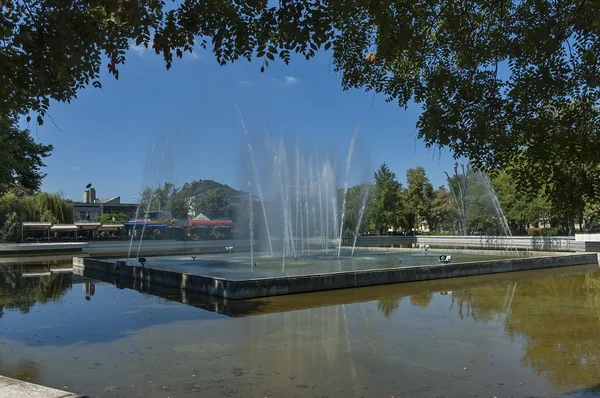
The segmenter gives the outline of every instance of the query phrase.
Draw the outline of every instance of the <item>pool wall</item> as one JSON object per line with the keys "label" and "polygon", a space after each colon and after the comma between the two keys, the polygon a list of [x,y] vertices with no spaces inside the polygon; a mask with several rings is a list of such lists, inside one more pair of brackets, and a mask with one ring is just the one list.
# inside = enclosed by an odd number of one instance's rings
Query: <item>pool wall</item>
{"label": "pool wall", "polygon": [[540,257],[533,257],[422,266],[337,272],[310,275],[273,277],[256,279],[236,280],[214,277],[201,276],[171,271],[128,265],[122,261],[111,261],[77,257],[73,259],[74,268],[82,275],[86,277],[86,271],[114,274],[116,279],[123,278],[132,278],[139,282],[141,287],[157,284],[189,291],[232,299],[245,299],[339,289],[450,278],[559,267],[598,263],[597,253],[582,253]]}

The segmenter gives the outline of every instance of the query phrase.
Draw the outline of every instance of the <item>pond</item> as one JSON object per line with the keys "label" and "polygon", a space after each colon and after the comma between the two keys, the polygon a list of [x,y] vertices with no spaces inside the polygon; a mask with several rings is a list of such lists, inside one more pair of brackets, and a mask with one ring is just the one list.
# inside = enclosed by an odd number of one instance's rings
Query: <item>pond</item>
{"label": "pond", "polygon": [[0,278],[0,374],[96,397],[363,397],[568,396],[600,396],[600,276],[597,265],[564,268],[333,291],[241,301],[230,301],[156,288],[146,292],[72,275],[56,275],[38,278],[21,276],[20,267],[4,266]]}

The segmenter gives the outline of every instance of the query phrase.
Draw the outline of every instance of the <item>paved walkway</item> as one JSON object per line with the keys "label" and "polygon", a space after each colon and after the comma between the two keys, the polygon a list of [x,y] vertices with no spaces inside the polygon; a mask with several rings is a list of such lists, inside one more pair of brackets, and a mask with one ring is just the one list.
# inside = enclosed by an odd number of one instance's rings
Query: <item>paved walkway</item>
{"label": "paved walkway", "polygon": [[79,398],[80,396],[76,394],[42,386],[14,379],[2,376],[0,376],[0,397],[5,398]]}

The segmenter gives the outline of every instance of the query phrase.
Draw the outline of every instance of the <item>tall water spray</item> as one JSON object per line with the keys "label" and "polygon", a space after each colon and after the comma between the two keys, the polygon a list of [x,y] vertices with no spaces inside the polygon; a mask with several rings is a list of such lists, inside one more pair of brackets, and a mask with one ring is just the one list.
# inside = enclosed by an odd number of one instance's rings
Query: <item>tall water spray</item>
{"label": "tall water spray", "polygon": [[509,224],[500,204],[494,189],[488,176],[484,173],[480,173],[481,180],[492,202],[495,211],[498,217],[505,235],[507,239],[508,238],[513,250],[518,251],[515,244]]}
{"label": "tall water spray", "polygon": [[[273,141],[266,139],[264,147],[258,148],[256,141],[254,149],[249,146],[252,160],[255,155],[262,160],[261,169],[257,168],[253,160],[252,169],[246,172],[252,173],[251,184],[254,190],[258,190],[262,200],[267,235],[275,237],[275,244],[273,250],[281,255],[281,265],[283,273],[290,260],[319,253],[324,256],[340,257],[344,220],[347,216],[345,209],[348,199],[350,175],[353,171],[352,164],[355,153],[357,130],[355,130],[349,145],[349,151],[345,158],[345,167],[337,172],[334,165],[338,162],[330,155],[321,155],[314,151],[281,139]],[[263,184],[259,189],[258,180]]]}
{"label": "tall water spray", "polygon": [[352,137],[349,148],[348,155],[346,161],[345,175],[344,184],[344,188],[342,201],[340,226],[339,235],[339,239],[337,256],[340,257],[341,252],[342,240],[343,228],[345,215],[347,194],[348,188],[348,181],[351,162],[354,149],[355,140],[358,133],[358,128],[356,128]]}
{"label": "tall water spray", "polygon": [[269,225],[267,217],[267,213],[265,208],[264,199],[260,182],[258,171],[255,160],[253,148],[250,142],[247,127],[244,119],[237,105],[236,108],[240,117],[243,131],[246,139],[251,161],[252,168],[254,173],[255,180],[258,192],[260,198],[259,199],[261,203],[263,216],[270,252],[271,258],[274,255],[273,250],[271,237],[269,229]]}
{"label": "tall water spray", "polygon": [[[134,222],[131,233],[130,245],[129,246],[127,258],[128,259],[130,258],[135,232],[136,222]],[[144,174],[146,174],[148,171],[152,162],[155,148],[155,147],[154,143],[151,148],[151,151],[148,163],[145,170]],[[137,221],[139,217],[139,210],[141,205],[142,197],[142,192],[140,192],[136,209],[135,217],[135,221]]]}
{"label": "tall water spray", "polygon": [[[157,168],[154,180],[152,186],[158,182],[158,177],[160,170],[168,145],[168,141],[166,141],[165,146],[161,155]],[[139,255],[141,248],[145,231],[147,224],[147,220],[145,220],[143,225],[139,243],[136,257],[139,257]],[[151,188],[151,191],[146,211],[145,217],[147,218],[149,213],[153,197],[154,190]]]}
{"label": "tall water spray", "polygon": [[249,203],[248,202],[249,210],[249,227],[250,249],[250,255],[251,273],[253,273],[254,267],[254,220],[253,201],[251,185],[251,181],[248,181],[248,189],[249,193],[248,197]]}
{"label": "tall water spray", "polygon": [[370,193],[370,185],[363,185],[364,189],[361,205],[359,212],[358,221],[355,229],[352,250],[350,255],[354,255],[354,253],[360,228],[364,215],[368,201]]}

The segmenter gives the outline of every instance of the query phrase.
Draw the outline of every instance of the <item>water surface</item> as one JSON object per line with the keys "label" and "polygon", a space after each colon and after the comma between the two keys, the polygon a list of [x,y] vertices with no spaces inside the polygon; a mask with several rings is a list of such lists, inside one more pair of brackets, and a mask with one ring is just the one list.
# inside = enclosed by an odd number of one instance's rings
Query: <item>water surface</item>
{"label": "water surface", "polygon": [[60,275],[47,278],[20,278],[17,271],[4,269],[0,277],[0,374],[98,397],[345,397],[592,396],[600,395],[600,276],[595,265],[353,289],[259,299],[241,302],[181,293],[171,290],[153,288],[150,294],[70,275]]}
{"label": "water surface", "polygon": [[[234,280],[254,278],[261,278],[281,276],[284,269],[286,275],[304,275],[348,271],[402,267],[440,264],[439,256],[451,254],[453,263],[490,260],[498,260],[510,257],[491,254],[477,254],[439,251],[431,250],[426,253],[419,251],[405,251],[359,250],[351,257],[350,249],[346,248],[341,253],[346,254],[338,258],[331,249],[324,255],[319,253],[295,258],[289,257],[285,259],[285,268],[283,268],[283,260],[280,256],[271,257],[264,253],[258,253],[254,258],[254,266],[251,270],[249,253],[229,253],[146,257],[147,267],[197,275],[226,278]],[[129,264],[136,264],[136,259],[130,259]]]}

